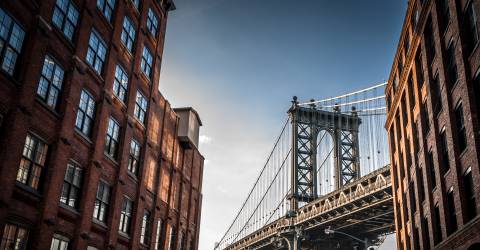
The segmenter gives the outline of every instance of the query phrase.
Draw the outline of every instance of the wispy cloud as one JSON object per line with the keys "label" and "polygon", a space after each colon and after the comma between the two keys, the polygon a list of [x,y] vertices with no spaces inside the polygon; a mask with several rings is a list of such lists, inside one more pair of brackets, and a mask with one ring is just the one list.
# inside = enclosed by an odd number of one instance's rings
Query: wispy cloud
{"label": "wispy cloud", "polygon": [[208,136],[204,135],[200,135],[199,140],[200,144],[210,144],[212,142],[212,138]]}

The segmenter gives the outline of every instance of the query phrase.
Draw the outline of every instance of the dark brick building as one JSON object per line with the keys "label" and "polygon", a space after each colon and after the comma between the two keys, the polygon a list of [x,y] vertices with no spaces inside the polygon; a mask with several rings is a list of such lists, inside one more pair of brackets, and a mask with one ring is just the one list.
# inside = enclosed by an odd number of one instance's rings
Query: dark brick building
{"label": "dark brick building", "polygon": [[198,149],[198,129],[201,123],[197,113],[191,108],[173,109],[158,90],[158,86],[168,11],[175,9],[171,0],[1,0],[0,6],[0,249],[198,249],[203,163],[203,158]]}
{"label": "dark brick building", "polygon": [[397,51],[386,91],[388,110],[386,128],[388,129],[391,154],[397,239],[397,249],[480,249],[480,170],[479,166],[480,148],[480,59],[479,37],[480,0],[410,0]]}

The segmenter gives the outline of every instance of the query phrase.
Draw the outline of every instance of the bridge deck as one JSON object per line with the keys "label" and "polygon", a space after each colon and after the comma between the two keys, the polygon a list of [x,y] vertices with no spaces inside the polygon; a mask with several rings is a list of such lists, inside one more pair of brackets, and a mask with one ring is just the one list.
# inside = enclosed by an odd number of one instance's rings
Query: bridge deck
{"label": "bridge deck", "polygon": [[324,233],[324,229],[329,228],[350,234],[362,239],[366,238],[371,239],[375,239],[379,235],[388,234],[394,232],[394,226],[393,203],[390,170],[390,166],[386,166],[367,175],[357,180],[298,209],[296,216],[289,218],[283,217],[228,246],[225,249],[231,250],[236,249],[253,249],[270,248],[277,242],[279,236],[290,231],[294,228],[301,228],[306,237],[301,244],[313,246],[331,244],[336,236],[329,236]]}

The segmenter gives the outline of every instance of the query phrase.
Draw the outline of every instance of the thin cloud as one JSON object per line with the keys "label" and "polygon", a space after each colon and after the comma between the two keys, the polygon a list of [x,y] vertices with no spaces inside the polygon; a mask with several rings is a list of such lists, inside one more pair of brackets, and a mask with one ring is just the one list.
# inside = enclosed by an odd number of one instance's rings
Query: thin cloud
{"label": "thin cloud", "polygon": [[200,135],[199,140],[200,144],[210,144],[212,142],[212,138],[208,136],[204,135]]}

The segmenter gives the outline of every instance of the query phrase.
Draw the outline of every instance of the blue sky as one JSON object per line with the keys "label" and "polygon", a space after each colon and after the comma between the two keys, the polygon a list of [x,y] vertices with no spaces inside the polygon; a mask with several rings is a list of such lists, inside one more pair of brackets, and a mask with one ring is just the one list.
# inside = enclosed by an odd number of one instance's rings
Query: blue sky
{"label": "blue sky", "polygon": [[200,250],[212,249],[214,242],[220,238],[245,197],[274,142],[293,95],[297,95],[301,100],[334,96],[380,82],[388,78],[398,41],[407,4],[406,0],[238,0],[175,0],[177,9],[169,15],[160,86],[160,90],[174,107],[193,106],[199,113],[204,124],[201,130],[202,138],[200,149],[206,158],[204,178],[204,194]]}

